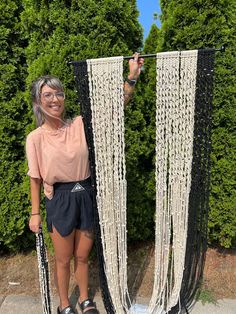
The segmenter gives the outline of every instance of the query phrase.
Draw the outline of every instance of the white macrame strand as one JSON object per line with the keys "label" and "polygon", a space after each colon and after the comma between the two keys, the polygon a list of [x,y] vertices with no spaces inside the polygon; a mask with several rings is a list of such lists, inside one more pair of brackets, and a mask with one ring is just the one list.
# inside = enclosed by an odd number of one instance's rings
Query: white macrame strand
{"label": "white macrame strand", "polygon": [[127,258],[126,213],[126,183],[124,131],[124,106],[123,83],[123,57],[115,57],[113,58],[107,58],[87,60],[92,117],[92,121],[96,167],[97,201],[104,257],[105,264],[104,267],[106,273],[108,286],[114,307],[116,313],[124,313],[124,307],[128,312],[127,298],[128,294],[127,283]]}
{"label": "white macrame strand", "polygon": [[36,247],[38,263],[39,278],[41,297],[43,314],[51,314],[53,310],[52,307],[50,291],[50,273],[48,267],[48,260],[46,248],[44,242],[44,237],[42,231],[39,232],[41,233],[36,233]]}
{"label": "white macrame strand", "polygon": [[[157,88],[156,111],[156,218],[155,263],[155,271],[153,292],[149,307],[148,312],[158,314],[164,311],[167,312],[180,301],[179,297],[180,293],[184,269],[184,265],[186,248],[188,215],[188,205],[191,182],[191,170],[193,151],[193,142],[194,120],[195,97],[197,60],[197,50],[195,51],[175,52],[161,53],[157,54]],[[171,245],[171,236],[173,237]]]}
{"label": "white macrame strand", "polygon": [[[179,297],[183,275],[187,233],[188,204],[191,182],[191,169],[193,142],[195,87],[196,83],[197,51],[162,53],[157,54],[157,91],[156,114],[156,213],[155,270],[153,291],[147,314],[159,314],[167,312],[180,301]],[[123,74],[123,57],[116,57],[91,60],[87,60],[94,141],[96,171],[97,201],[104,257],[104,268],[106,273],[109,290],[116,314],[135,313],[130,307],[130,300],[127,287],[126,191],[124,143]],[[171,236],[173,237],[171,245]]]}

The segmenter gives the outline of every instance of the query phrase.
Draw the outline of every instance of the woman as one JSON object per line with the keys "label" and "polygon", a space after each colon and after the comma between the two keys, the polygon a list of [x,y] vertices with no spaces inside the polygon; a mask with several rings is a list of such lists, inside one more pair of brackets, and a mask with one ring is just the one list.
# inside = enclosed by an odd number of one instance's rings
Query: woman
{"label": "woman", "polygon": [[[33,83],[31,91],[33,103],[33,109],[38,127],[27,136],[26,148],[29,170],[31,194],[32,210],[29,226],[32,231],[37,233],[41,224],[40,207],[40,196],[41,184],[43,186],[46,199],[47,227],[55,250],[55,281],[60,300],[60,304],[57,310],[57,314],[73,314],[74,310],[70,307],[68,294],[70,275],[70,259],[74,257],[74,275],[80,291],[79,303],[83,313],[94,314],[98,313],[94,303],[88,297],[88,259],[93,243],[93,225],[92,192],[87,145],[84,132],[83,122],[80,115],[70,122],[64,121],[64,104],[65,96],[61,82],[53,76],[42,76]],[[140,74],[140,70],[144,62],[136,52],[134,58],[129,61],[129,74],[124,85],[124,99],[127,104],[134,89],[134,85]]]}

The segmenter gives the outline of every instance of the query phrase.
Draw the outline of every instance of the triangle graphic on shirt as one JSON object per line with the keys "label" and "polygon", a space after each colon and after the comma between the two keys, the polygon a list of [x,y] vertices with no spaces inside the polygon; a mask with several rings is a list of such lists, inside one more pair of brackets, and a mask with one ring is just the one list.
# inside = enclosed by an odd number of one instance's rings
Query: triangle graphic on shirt
{"label": "triangle graphic on shirt", "polygon": [[83,186],[82,186],[78,183],[76,183],[76,184],[71,191],[72,192],[77,192],[85,190]]}

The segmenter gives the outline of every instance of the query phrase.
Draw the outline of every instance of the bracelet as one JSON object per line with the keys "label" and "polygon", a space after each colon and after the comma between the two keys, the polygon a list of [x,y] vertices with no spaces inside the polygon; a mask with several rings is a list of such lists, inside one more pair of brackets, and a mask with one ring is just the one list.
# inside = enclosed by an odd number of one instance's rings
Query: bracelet
{"label": "bracelet", "polygon": [[31,213],[31,216],[36,215],[40,215],[40,213]]}
{"label": "bracelet", "polygon": [[135,85],[137,81],[138,80],[133,79],[131,80],[127,78],[124,80],[131,86],[135,86]]}

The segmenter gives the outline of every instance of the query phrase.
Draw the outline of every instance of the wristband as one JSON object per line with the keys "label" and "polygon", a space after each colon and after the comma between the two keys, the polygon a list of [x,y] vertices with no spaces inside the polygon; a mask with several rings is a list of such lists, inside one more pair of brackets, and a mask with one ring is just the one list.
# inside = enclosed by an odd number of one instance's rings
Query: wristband
{"label": "wristband", "polygon": [[131,86],[135,86],[135,85],[137,81],[138,80],[133,79],[131,80],[127,78],[124,80]]}
{"label": "wristband", "polygon": [[40,215],[40,213],[31,213],[31,216],[36,215]]}

